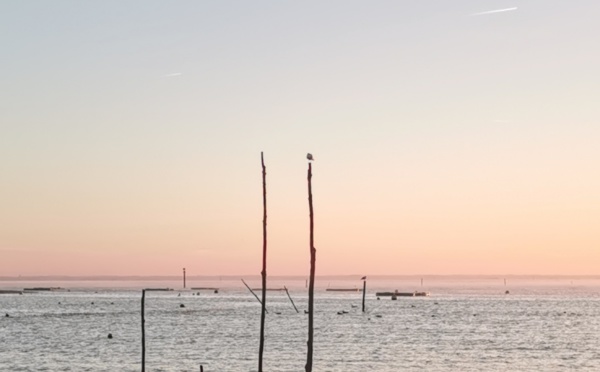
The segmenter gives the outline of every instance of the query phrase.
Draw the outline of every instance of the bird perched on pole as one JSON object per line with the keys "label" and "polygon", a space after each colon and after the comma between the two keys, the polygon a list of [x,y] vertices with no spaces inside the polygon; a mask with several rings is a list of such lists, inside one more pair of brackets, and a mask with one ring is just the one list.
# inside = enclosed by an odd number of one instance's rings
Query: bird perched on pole
{"label": "bird perched on pole", "polygon": [[311,153],[307,153],[307,159],[310,161],[314,161],[313,155]]}
{"label": "bird perched on pole", "polygon": [[362,280],[366,280],[367,278],[368,277],[364,276],[360,279]]}

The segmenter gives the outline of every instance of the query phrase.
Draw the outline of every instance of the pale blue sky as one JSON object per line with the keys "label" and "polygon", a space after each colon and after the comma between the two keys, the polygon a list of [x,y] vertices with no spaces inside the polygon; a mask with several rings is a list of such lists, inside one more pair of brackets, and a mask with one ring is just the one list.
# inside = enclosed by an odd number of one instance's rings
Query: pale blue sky
{"label": "pale blue sky", "polygon": [[[600,4],[596,1],[412,1],[251,2],[247,1],[5,1],[0,4],[0,170],[4,177],[0,187],[0,250],[60,252],[111,250],[133,254],[142,249],[212,252],[214,261],[230,259],[213,252],[232,252],[231,256],[255,259],[260,210],[259,154],[266,151],[274,241],[289,250],[273,256],[282,273],[303,273],[293,262],[305,258],[305,153],[315,154],[316,188],[322,238],[330,246],[374,245],[379,259],[364,265],[376,271],[388,255],[411,255],[407,268],[384,267],[382,273],[404,273],[422,264],[426,273],[572,273],[600,243],[599,236],[564,212],[585,209],[586,221],[600,222],[600,177],[596,169],[600,153],[600,42]],[[513,266],[516,257],[532,240],[543,246],[543,229],[554,230],[563,225],[562,236],[585,242],[572,266],[536,270],[536,265]],[[432,255],[461,248],[474,255],[475,266],[426,266]],[[520,222],[498,230],[498,221],[515,220],[508,212],[539,222],[540,232],[527,236],[532,227]],[[332,274],[363,270],[358,260],[341,266],[326,257],[324,265]],[[419,243],[419,236],[435,236],[456,221],[457,237]],[[25,272],[36,273],[17,252],[11,267],[25,265]],[[492,245],[501,264],[488,263],[485,251]],[[473,13],[514,7],[518,10],[477,16]],[[501,248],[494,234],[509,231]],[[254,271],[243,262],[235,263],[236,271]],[[480,239],[469,241],[475,220]],[[574,249],[568,242],[554,247],[559,252]],[[550,207],[554,222],[540,223]],[[94,273],[114,272],[100,265]],[[400,229],[409,223],[415,224],[409,232]],[[417,244],[421,253],[407,253]]]}

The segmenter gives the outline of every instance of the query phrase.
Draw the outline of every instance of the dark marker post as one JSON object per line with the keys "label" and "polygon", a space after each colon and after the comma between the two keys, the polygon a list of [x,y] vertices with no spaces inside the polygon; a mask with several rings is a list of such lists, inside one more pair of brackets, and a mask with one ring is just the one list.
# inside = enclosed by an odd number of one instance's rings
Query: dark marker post
{"label": "dark marker post", "polygon": [[186,270],[187,269],[183,268],[183,287],[185,290],[186,286]]}
{"label": "dark marker post", "polygon": [[[312,165],[309,161],[308,168],[308,172],[307,176],[308,188],[309,215],[310,221],[310,240],[309,238],[310,246],[310,275],[308,285],[308,324],[307,361],[305,367],[305,372],[312,372],[313,356],[314,324],[314,288],[315,274],[316,252],[314,245],[314,217],[312,191]],[[308,154],[307,159],[312,162],[313,159],[312,154]]]}
{"label": "dark marker post", "polygon": [[145,294],[146,290],[144,289],[142,290],[141,307],[141,327],[142,335],[141,333],[142,345],[142,359],[141,364],[142,362],[141,372],[145,372],[145,314],[144,316],[145,308]]}
{"label": "dark marker post", "polygon": [[265,327],[266,301],[267,277],[267,272],[266,268],[267,264],[267,210],[266,187],[266,168],[265,166],[263,152],[261,152],[262,179],[263,199],[263,246],[262,269],[261,273],[262,281],[262,293],[261,310],[260,333],[259,351],[258,372],[262,372],[263,370],[264,335]]}
{"label": "dark marker post", "polygon": [[366,287],[366,276],[360,279],[363,280],[363,286],[362,303],[362,311],[364,314],[365,310],[365,305]]}

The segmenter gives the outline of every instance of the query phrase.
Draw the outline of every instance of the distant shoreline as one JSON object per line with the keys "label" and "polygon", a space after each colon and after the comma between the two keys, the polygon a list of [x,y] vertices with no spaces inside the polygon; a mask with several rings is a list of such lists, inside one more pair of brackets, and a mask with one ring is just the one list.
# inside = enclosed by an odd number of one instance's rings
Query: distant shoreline
{"label": "distant shoreline", "polygon": [[[499,274],[493,275],[458,275],[368,275],[369,280],[412,279],[442,279],[446,278],[451,279],[477,280],[494,279],[571,279],[575,280],[580,279],[600,279],[600,275],[503,275]],[[96,276],[0,276],[0,282],[27,281],[155,281],[180,280],[182,276],[105,276],[100,275]],[[242,275],[204,276],[200,275],[192,276],[188,275],[188,280],[223,281],[237,281],[242,278],[251,280],[256,279],[260,279],[260,275]],[[346,280],[359,279],[362,275],[327,275],[317,276],[317,280]],[[302,281],[306,280],[306,276],[290,275],[292,276],[273,275],[268,277],[273,280],[295,280]]]}

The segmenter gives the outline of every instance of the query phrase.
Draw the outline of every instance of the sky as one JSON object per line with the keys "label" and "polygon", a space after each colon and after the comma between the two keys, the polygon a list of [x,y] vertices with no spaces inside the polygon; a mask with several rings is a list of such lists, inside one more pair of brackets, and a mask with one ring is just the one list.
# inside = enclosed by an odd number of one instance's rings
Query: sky
{"label": "sky", "polygon": [[594,0],[314,1],[1,1],[0,7],[0,276],[37,275],[178,275],[185,266],[189,275],[260,274],[262,247],[262,202],[260,154],[263,150],[267,168],[268,216],[268,275],[306,275],[309,271],[307,152],[314,154],[313,181],[317,275],[487,274],[600,275],[600,69],[600,3]]}

